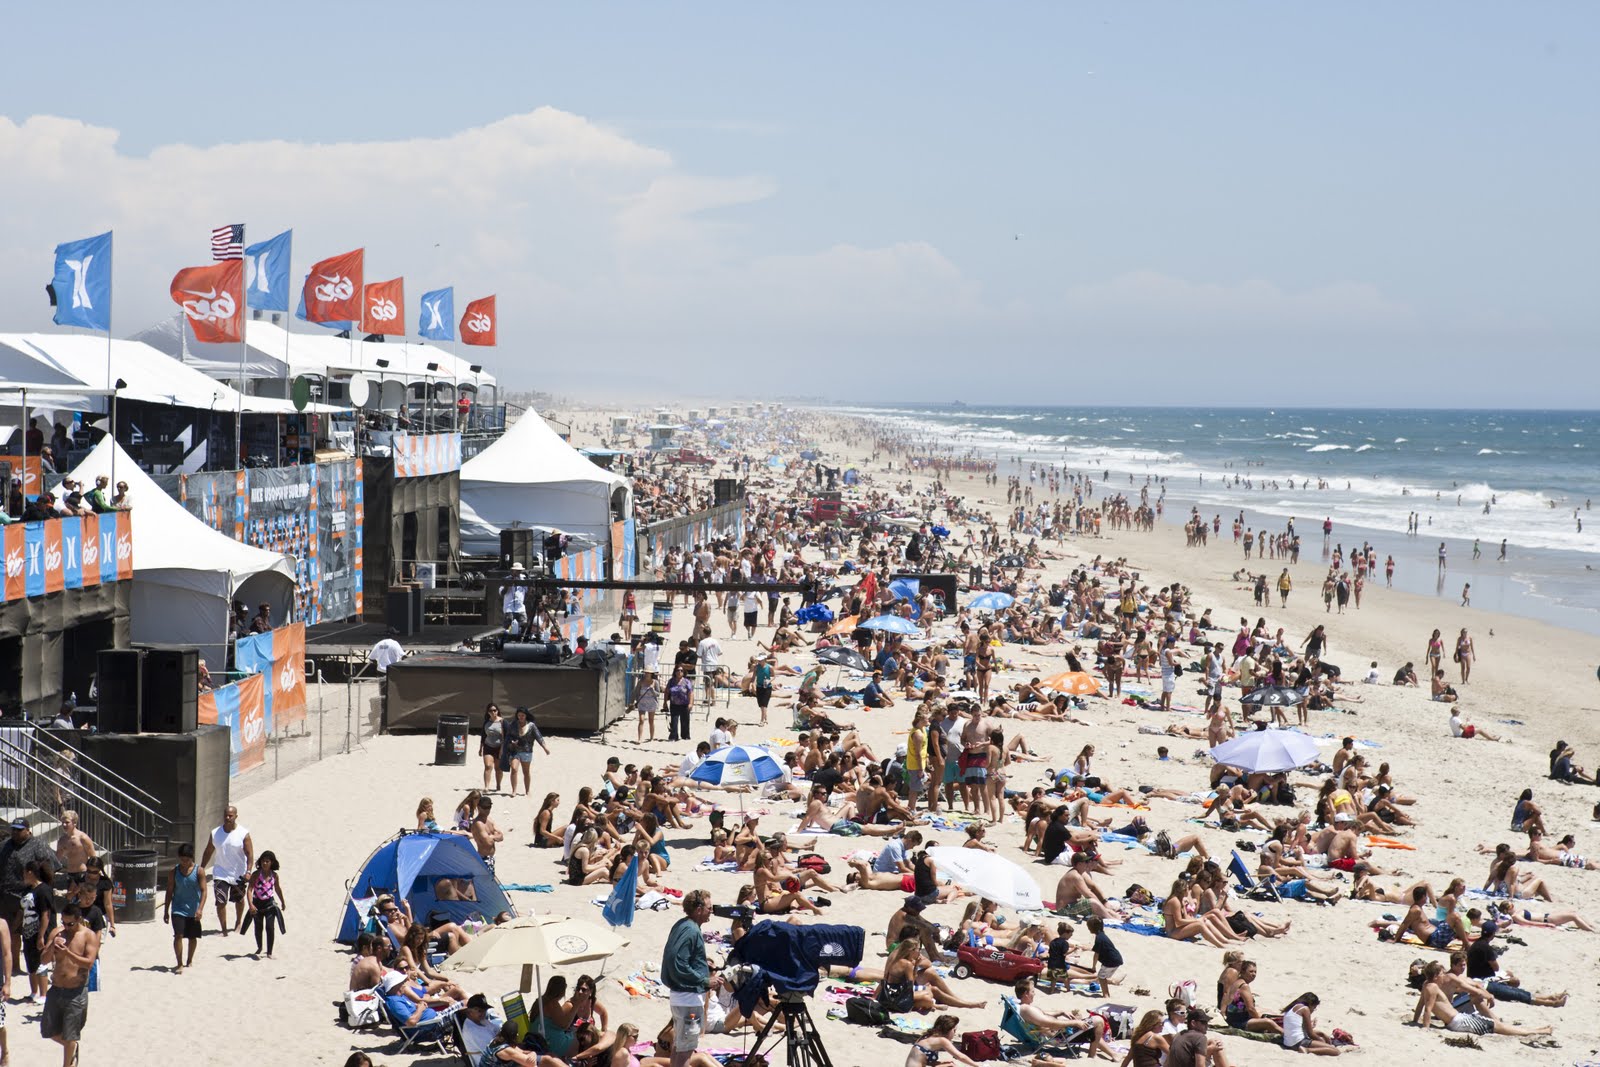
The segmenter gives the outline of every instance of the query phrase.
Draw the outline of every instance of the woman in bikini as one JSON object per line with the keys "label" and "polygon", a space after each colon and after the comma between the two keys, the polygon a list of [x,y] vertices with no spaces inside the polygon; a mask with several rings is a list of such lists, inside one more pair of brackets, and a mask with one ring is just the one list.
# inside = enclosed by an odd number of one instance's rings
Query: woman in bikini
{"label": "woman in bikini", "polygon": [[1196,916],[1196,904],[1189,897],[1191,884],[1185,875],[1181,875],[1174,883],[1162,908],[1163,929],[1166,937],[1178,940],[1187,940],[1197,935],[1213,946],[1223,947],[1245,940],[1233,932],[1226,921],[1216,916]]}
{"label": "woman in bikini", "polygon": [[1283,1030],[1277,1022],[1260,1014],[1250,984],[1257,975],[1257,965],[1252,961],[1244,960],[1239,963],[1238,972],[1223,997],[1223,1011],[1227,1024],[1232,1028],[1249,1032],[1281,1035]]}
{"label": "woman in bikini", "polygon": [[916,1040],[908,1052],[904,1067],[935,1067],[942,1062],[940,1057],[947,1054],[954,1063],[977,1067],[977,1062],[965,1055],[952,1039],[959,1022],[957,1016],[946,1014],[938,1017],[928,1033]]}
{"label": "woman in bikini", "polygon": [[564,827],[558,828],[553,825],[554,811],[560,800],[560,793],[550,792],[544,799],[533,821],[533,846],[537,848],[558,848],[563,847]]}
{"label": "woman in bikini", "polygon": [[1428,672],[1430,676],[1440,669],[1442,658],[1442,641],[1440,629],[1434,629],[1426,644],[1425,653],[1425,658],[1429,665]]}

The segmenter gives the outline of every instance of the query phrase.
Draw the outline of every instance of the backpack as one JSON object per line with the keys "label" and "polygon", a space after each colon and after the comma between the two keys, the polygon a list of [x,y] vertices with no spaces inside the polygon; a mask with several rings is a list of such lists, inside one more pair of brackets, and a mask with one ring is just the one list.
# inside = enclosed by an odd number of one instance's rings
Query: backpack
{"label": "backpack", "polygon": [[1163,830],[1157,833],[1154,843],[1153,852],[1158,857],[1175,857],[1176,853],[1167,832]]}
{"label": "backpack", "polygon": [[797,867],[813,871],[823,875],[831,873],[831,865],[822,857],[815,853],[805,853],[800,856],[796,864]]}
{"label": "backpack", "polygon": [[882,1026],[888,1023],[890,1019],[889,1012],[880,1005],[875,999],[861,996],[852,996],[845,1001],[846,1022],[861,1025]]}

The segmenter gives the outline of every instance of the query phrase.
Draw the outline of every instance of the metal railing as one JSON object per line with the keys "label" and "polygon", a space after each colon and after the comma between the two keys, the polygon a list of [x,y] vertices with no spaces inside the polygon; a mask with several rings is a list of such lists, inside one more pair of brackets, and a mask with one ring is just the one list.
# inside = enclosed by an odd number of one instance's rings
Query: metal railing
{"label": "metal railing", "polygon": [[59,822],[63,811],[77,811],[80,827],[103,850],[116,851],[129,848],[163,847],[172,840],[172,823],[156,809],[160,802],[151,794],[45,730],[27,727],[25,733],[12,729],[0,731],[0,762],[5,764],[4,786],[14,797],[16,807],[36,810],[48,819]]}

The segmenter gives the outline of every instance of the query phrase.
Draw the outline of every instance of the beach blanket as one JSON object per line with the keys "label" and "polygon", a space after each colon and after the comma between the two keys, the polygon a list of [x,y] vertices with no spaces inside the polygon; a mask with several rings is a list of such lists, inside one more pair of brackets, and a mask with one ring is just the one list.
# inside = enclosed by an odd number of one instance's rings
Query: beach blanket
{"label": "beach blanket", "polygon": [[628,994],[632,998],[655,999],[667,1000],[670,992],[658,979],[648,974],[642,969],[637,969],[624,976],[619,976],[614,979]]}
{"label": "beach blanket", "polygon": [[501,886],[502,890],[542,893],[553,893],[553,886],[546,884],[524,884],[502,883]]}
{"label": "beach blanket", "polygon": [[1389,849],[1414,851],[1417,846],[1394,838],[1375,835],[1369,835],[1364,842],[1370,847],[1375,847]]}
{"label": "beach blanket", "polygon": [[1153,924],[1131,920],[1126,922],[1106,923],[1106,928],[1114,928],[1143,936],[1166,937],[1163,926],[1159,924]]}
{"label": "beach blanket", "polygon": [[728,861],[718,862],[708,859],[703,859],[696,866],[696,870],[712,872],[737,872],[738,866],[735,861]]}

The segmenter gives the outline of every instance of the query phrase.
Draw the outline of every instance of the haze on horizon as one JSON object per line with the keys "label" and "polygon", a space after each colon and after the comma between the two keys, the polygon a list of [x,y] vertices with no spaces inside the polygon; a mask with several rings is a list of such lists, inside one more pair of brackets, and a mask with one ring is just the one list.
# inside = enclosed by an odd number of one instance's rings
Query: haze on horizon
{"label": "haze on horizon", "polygon": [[481,5],[464,16],[430,5],[276,4],[271,19],[232,5],[190,20],[151,18],[149,9],[86,0],[69,28],[46,7],[11,11],[13,39],[58,45],[15,49],[0,79],[0,193],[13,208],[0,235],[0,331],[52,330],[43,291],[55,242],[116,230],[115,332],[126,336],[173,312],[165,288],[176,268],[205,261],[210,227],[243,220],[252,241],[294,227],[296,277],[316,258],[365,245],[371,280],[405,274],[411,323],[423,290],[454,283],[458,299],[498,292],[501,347],[484,360],[507,386],[585,395],[786,396],[977,403],[1600,408],[1597,247],[1600,243],[1600,8],[1427,2],[1396,8],[1071,4],[755,7]]}

